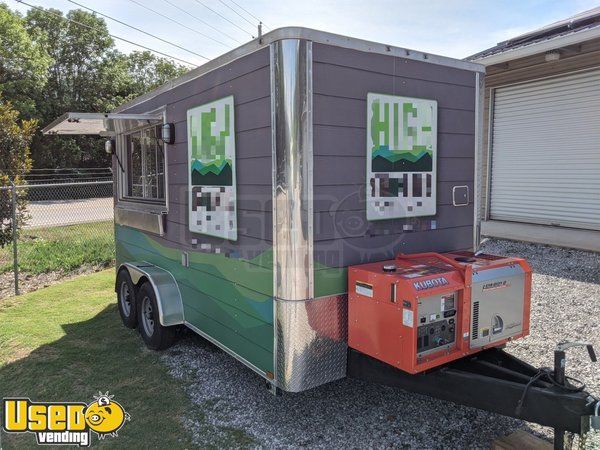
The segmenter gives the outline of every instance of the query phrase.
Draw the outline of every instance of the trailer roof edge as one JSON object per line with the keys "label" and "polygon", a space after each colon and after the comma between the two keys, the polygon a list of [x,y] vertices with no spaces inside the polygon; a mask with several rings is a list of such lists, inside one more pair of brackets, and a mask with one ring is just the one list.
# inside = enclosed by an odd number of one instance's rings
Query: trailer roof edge
{"label": "trailer roof edge", "polygon": [[221,67],[235,60],[266,47],[274,42],[285,39],[303,39],[318,43],[325,44],[367,52],[382,54],[430,63],[469,71],[485,73],[485,66],[477,63],[418,51],[336,34],[303,27],[281,27],[266,34],[211,60],[181,76],[172,80],[153,90],[117,107],[113,112],[121,112],[147,101],[180,85],[184,84]]}

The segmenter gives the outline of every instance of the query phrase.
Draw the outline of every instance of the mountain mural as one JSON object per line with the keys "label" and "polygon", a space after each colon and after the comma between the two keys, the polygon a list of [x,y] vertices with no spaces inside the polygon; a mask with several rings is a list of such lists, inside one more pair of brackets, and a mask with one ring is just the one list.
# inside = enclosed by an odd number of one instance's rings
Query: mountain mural
{"label": "mountain mural", "polygon": [[390,150],[388,146],[380,146],[372,152],[372,172],[425,172],[433,170],[433,166],[432,151],[422,147],[418,147],[412,150]]}
{"label": "mountain mural", "polygon": [[191,184],[194,186],[204,185],[211,186],[231,186],[233,178],[232,165],[230,160],[224,160],[220,163],[214,162],[205,165],[201,161],[197,159],[193,161],[191,169]]}

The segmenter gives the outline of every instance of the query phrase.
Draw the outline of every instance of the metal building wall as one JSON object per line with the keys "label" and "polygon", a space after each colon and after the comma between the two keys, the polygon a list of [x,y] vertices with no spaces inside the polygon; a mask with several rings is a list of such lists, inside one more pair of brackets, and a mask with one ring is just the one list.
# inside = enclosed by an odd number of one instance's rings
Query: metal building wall
{"label": "metal building wall", "polygon": [[494,107],[492,141],[490,219],[494,219],[593,229],[600,229],[600,130],[597,123],[600,112],[600,70],[596,69],[497,88],[494,94]]}
{"label": "metal building wall", "polygon": [[480,165],[482,177],[481,216],[484,220],[489,219],[489,199],[490,185],[489,168],[491,164],[490,143],[490,114],[493,114],[493,99],[491,94],[495,88],[502,86],[558,75],[571,73],[575,71],[584,70],[600,66],[600,40],[594,40],[562,49],[559,61],[546,61],[543,53],[487,67],[485,79],[485,96],[483,114],[483,155]]}

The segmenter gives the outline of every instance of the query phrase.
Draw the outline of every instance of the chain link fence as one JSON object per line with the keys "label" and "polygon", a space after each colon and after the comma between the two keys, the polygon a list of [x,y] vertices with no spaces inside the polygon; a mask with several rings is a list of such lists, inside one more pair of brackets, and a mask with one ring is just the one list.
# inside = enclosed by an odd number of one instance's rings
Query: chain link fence
{"label": "chain link fence", "polygon": [[35,289],[49,284],[65,275],[97,269],[111,264],[114,260],[113,199],[113,181],[47,183],[0,187],[0,298]]}

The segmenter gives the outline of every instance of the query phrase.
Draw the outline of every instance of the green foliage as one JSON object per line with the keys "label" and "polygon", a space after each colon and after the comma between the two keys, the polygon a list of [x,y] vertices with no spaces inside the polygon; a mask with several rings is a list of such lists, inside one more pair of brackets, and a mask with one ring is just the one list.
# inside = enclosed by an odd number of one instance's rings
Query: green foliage
{"label": "green foliage", "polygon": [[[103,20],[89,13],[79,10],[69,11],[65,17],[60,10],[52,9],[44,10],[30,9],[25,17],[26,25],[30,34],[37,36],[38,44],[53,60],[49,68],[46,86],[43,92],[36,97],[37,115],[41,123],[45,125],[67,111],[106,111],[111,108],[111,103],[120,90],[126,89],[125,80],[113,71],[122,68],[122,64],[111,65],[112,60],[119,57],[113,50],[114,43]],[[94,165],[109,166],[109,161],[106,154],[102,152],[102,140],[96,137],[84,136],[62,137],[45,137],[37,135],[31,153],[37,167],[73,167]],[[78,22],[93,28],[93,32]]]}
{"label": "green foliage", "polygon": [[[14,110],[10,102],[4,102],[0,96],[0,249],[12,241],[13,228],[12,213],[12,206],[13,202],[12,191],[5,188],[13,184],[24,184],[22,177],[31,170],[30,145],[37,126],[36,120],[26,120],[20,121],[18,111]],[[19,190],[16,197],[17,213],[17,225],[22,226],[27,219],[25,190]]]}
{"label": "green foliage", "polygon": [[[13,12],[5,4],[0,4],[0,42],[4,43],[0,51],[0,89],[5,91],[5,95],[26,118],[36,118],[43,127],[67,111],[98,112],[109,111],[126,101],[142,94],[185,72],[186,68],[146,51],[126,55],[116,50],[114,42],[103,19],[83,10],[71,10],[65,15],[58,9],[30,9],[24,18]],[[43,136],[39,132],[34,138],[31,148],[31,154],[35,168],[46,168],[108,166],[111,161],[104,151],[104,139],[93,136]]]}
{"label": "green foliage", "polygon": [[175,78],[182,75],[188,71],[186,67],[181,65],[175,64],[168,60],[157,56],[148,51],[134,51],[128,57],[128,69],[131,80],[130,88],[131,92],[130,96],[134,97],[164,84],[171,79]]}
{"label": "green foliage", "polygon": [[6,98],[10,99],[15,107],[24,117],[29,118],[35,115],[36,105],[35,98],[41,94],[46,82],[49,66],[51,59],[38,42],[38,36],[29,33],[21,16],[13,12],[4,4],[0,3],[0,56],[0,90]]}
{"label": "green foliage", "polygon": [[[73,225],[20,230],[18,243],[19,251],[19,267],[22,272],[34,275],[55,271],[71,272],[84,265],[105,266],[114,262],[115,254],[115,249],[113,223],[109,221]],[[0,260],[6,264],[0,264],[0,273],[4,273],[12,270],[11,248],[0,249]]]}

